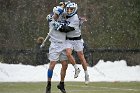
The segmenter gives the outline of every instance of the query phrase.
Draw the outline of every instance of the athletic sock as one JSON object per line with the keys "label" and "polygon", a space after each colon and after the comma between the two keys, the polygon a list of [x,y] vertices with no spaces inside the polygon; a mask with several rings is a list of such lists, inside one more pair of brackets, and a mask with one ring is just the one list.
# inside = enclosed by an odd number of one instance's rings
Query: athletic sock
{"label": "athletic sock", "polygon": [[52,69],[48,69],[48,78],[52,78],[53,72],[53,70]]}
{"label": "athletic sock", "polygon": [[85,72],[85,75],[88,75],[88,71],[87,70],[83,72]]}

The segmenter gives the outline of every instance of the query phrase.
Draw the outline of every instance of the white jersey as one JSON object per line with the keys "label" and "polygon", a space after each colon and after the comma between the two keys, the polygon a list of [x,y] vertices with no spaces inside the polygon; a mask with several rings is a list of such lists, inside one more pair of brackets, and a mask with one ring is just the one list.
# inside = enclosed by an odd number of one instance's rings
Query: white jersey
{"label": "white jersey", "polygon": [[73,31],[71,31],[67,33],[67,37],[79,37],[81,35],[80,22],[79,18],[77,14],[74,15],[66,20],[68,22],[68,26],[73,27],[76,29]]}
{"label": "white jersey", "polygon": [[53,19],[50,23],[49,21],[49,31],[51,31],[50,38],[49,40],[52,42],[65,42],[66,38],[66,33],[58,31],[54,29],[54,25],[53,25],[55,21]]}

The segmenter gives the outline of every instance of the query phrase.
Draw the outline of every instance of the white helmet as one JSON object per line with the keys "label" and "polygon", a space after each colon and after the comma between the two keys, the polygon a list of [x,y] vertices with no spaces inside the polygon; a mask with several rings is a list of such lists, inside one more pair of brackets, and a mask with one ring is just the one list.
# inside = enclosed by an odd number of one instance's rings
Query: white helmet
{"label": "white helmet", "polygon": [[53,8],[53,13],[60,15],[63,13],[64,9],[60,6],[57,6]]}
{"label": "white helmet", "polygon": [[52,18],[53,14],[48,14],[46,18],[48,22],[52,21]]}
{"label": "white helmet", "polygon": [[67,15],[67,16],[71,16],[70,17],[77,13],[78,7],[76,3],[70,2],[72,3],[68,3],[66,7]]}
{"label": "white helmet", "polygon": [[70,3],[71,3],[71,1],[67,1],[65,0],[65,2],[60,2],[59,4],[60,6],[64,4],[65,6]]}

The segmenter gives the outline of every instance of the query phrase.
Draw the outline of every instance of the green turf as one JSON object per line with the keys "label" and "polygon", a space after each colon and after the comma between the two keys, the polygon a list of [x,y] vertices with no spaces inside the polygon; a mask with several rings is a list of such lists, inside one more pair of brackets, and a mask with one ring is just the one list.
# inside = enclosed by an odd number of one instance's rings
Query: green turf
{"label": "green turf", "polygon": [[[140,93],[140,82],[93,82],[87,85],[86,85],[82,82],[66,82],[65,85],[66,85],[65,87],[67,91],[67,93]],[[0,83],[0,93],[45,93],[45,91],[46,83],[42,82],[37,82],[39,83]],[[52,85],[52,93],[61,93],[56,87],[58,83],[59,82],[53,82]]]}

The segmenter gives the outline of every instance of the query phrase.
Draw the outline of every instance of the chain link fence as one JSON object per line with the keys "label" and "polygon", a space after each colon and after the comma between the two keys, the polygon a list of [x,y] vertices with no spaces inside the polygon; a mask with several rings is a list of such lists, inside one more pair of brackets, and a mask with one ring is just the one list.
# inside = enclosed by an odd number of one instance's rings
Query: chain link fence
{"label": "chain link fence", "polygon": [[[90,65],[88,66],[93,66],[97,64],[99,60],[110,61],[125,60],[127,61],[127,65],[131,66],[136,65],[140,65],[140,60],[139,62],[140,58],[139,59],[140,55],[140,49],[102,49],[104,48],[96,49],[91,49],[85,48],[84,50],[84,54],[88,64]],[[47,64],[49,63],[48,56],[48,50],[44,48],[45,49],[39,49],[33,50],[29,49],[23,50],[0,50],[0,59],[2,63],[14,64],[18,64],[20,63],[28,65],[40,65]],[[80,61],[77,56],[76,52],[73,52],[73,56],[74,56],[77,63],[80,64]]]}

